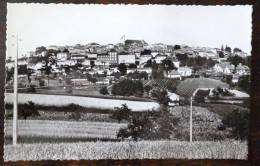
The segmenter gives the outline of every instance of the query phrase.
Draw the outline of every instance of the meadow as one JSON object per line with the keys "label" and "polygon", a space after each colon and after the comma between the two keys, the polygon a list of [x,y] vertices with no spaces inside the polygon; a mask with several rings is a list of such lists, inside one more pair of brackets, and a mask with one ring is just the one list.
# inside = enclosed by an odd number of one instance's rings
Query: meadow
{"label": "meadow", "polygon": [[14,146],[12,145],[5,145],[4,150],[4,160],[7,161],[30,160],[79,160],[83,159],[87,160],[110,159],[213,159],[247,159],[247,141],[237,141],[231,140],[215,142],[211,141],[197,141],[193,142],[171,141],[161,140],[163,141],[142,141],[134,142],[130,141],[120,142],[88,142],[48,144],[22,144]]}
{"label": "meadow", "polygon": [[[119,123],[97,122],[89,122],[83,121],[79,122],[71,121],[60,121],[40,120],[18,120],[18,137],[36,137],[41,138],[39,137],[48,138],[57,138],[80,139],[98,138],[101,139],[116,139],[117,133],[120,128],[126,127],[126,123],[117,124]],[[5,137],[12,137],[12,120],[5,120]],[[40,139],[37,141],[40,142]]]}
{"label": "meadow", "polygon": [[[155,102],[147,101],[133,101],[127,100],[98,98],[90,97],[73,96],[57,95],[35,94],[19,94],[18,97],[18,102],[22,104],[22,103],[26,103],[29,101],[31,101],[38,105],[49,106],[63,106],[68,105],[73,103],[74,104],[84,107],[92,108],[107,109],[114,109],[114,107],[119,107],[123,104],[127,104],[128,107],[133,111],[144,111],[148,110],[157,109],[159,108],[159,104]],[[13,102],[13,94],[11,93],[5,93],[5,102],[9,104]]]}

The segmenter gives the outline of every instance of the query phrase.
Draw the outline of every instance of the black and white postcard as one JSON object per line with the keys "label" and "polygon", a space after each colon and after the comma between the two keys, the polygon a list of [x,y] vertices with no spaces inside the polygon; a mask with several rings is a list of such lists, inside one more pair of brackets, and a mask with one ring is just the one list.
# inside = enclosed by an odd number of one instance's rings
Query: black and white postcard
{"label": "black and white postcard", "polygon": [[148,5],[54,4],[18,3],[7,3],[7,13],[5,107],[5,132],[4,161],[37,160],[82,160],[123,159],[248,159],[248,143],[250,91],[252,6],[206,6]]}

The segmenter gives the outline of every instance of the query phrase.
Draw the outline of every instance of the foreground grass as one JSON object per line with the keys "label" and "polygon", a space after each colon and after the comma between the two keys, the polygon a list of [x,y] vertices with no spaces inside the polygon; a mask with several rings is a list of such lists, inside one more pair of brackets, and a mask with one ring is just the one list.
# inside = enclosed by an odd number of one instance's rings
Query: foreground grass
{"label": "foreground grass", "polygon": [[176,141],[150,141],[128,142],[99,142],[77,143],[44,144],[22,144],[14,146],[12,145],[5,145],[4,150],[4,160],[7,161],[30,160],[78,160],[83,159],[87,160],[108,159],[247,159],[247,142],[234,141],[230,140],[231,141],[212,142],[208,141],[200,142],[191,142],[193,143]]}

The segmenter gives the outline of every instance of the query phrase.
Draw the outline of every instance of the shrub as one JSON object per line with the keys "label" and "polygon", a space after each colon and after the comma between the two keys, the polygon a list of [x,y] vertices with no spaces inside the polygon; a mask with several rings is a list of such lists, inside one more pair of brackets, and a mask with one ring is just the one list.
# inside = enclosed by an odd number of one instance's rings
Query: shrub
{"label": "shrub", "polygon": [[167,106],[170,101],[170,97],[169,99],[168,92],[165,90],[154,90],[151,92],[151,96],[155,98],[157,99],[155,100],[159,101],[157,102],[163,105],[166,105]]}
{"label": "shrub", "polygon": [[28,87],[28,92],[35,93],[36,91],[35,86],[34,85],[30,85],[29,89]]}
{"label": "shrub", "polygon": [[246,139],[248,134],[249,118],[249,112],[245,111],[242,111],[238,109],[235,109],[229,114],[227,116],[223,118],[222,123],[228,127],[231,127],[232,129],[232,136],[236,138],[236,139],[240,139],[242,140]]}
{"label": "shrub", "polygon": [[29,102],[23,105],[19,105],[18,107],[19,111],[18,112],[18,116],[21,117],[26,120],[28,118],[26,117],[34,116],[38,116],[40,115],[37,109],[36,108],[35,104],[31,101],[27,101]]}
{"label": "shrub", "polygon": [[195,101],[199,103],[205,103],[205,97],[208,96],[210,91],[208,90],[198,90],[194,98]]}
{"label": "shrub", "polygon": [[155,140],[166,139],[170,139],[171,136],[174,129],[174,126],[179,122],[178,118],[174,118],[171,113],[167,110],[160,110],[162,111],[156,113],[152,111],[141,114],[134,114],[130,117],[130,121],[127,127],[127,128],[119,130],[117,137],[121,139],[127,138],[131,138],[135,141],[140,140]]}
{"label": "shrub", "polygon": [[99,93],[105,95],[109,94],[107,87],[102,87],[99,92],[101,92]]}
{"label": "shrub", "polygon": [[111,117],[112,118],[117,120],[119,124],[122,120],[128,120],[131,112],[131,108],[130,110],[126,104],[122,104],[122,107],[115,107],[115,109],[112,114]]}

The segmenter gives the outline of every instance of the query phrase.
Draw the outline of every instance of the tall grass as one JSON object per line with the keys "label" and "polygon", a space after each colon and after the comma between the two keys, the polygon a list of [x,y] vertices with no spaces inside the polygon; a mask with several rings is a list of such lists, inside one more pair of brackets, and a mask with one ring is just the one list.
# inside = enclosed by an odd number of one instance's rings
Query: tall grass
{"label": "tall grass", "polygon": [[129,142],[98,142],[76,143],[43,144],[25,144],[13,146],[14,145],[6,145],[4,148],[4,161],[31,160],[78,160],[83,159],[87,160],[108,159],[247,159],[247,142],[234,141],[230,140],[231,141],[211,142],[207,141],[203,142],[191,142],[193,143],[176,141],[151,141]]}

